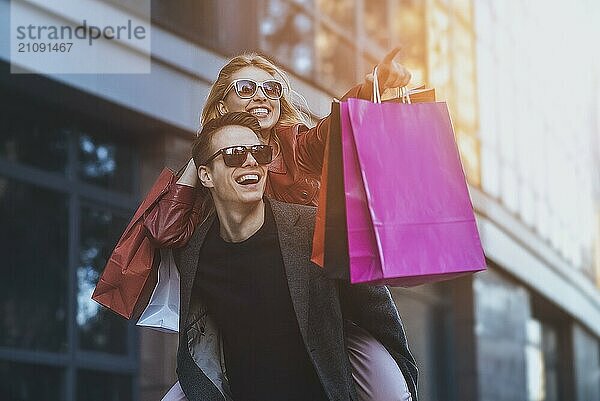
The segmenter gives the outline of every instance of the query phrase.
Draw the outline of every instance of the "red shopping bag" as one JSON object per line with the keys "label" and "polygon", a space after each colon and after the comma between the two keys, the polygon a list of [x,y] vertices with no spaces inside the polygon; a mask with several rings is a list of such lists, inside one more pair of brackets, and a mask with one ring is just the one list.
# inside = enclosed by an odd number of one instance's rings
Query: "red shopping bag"
{"label": "red shopping bag", "polygon": [[340,102],[333,102],[331,109],[329,134],[327,138],[324,161],[321,178],[320,195],[316,218],[311,261],[324,268],[330,278],[349,280],[348,262],[348,245],[346,231],[346,220],[344,186],[343,170],[341,137],[339,115]]}
{"label": "red shopping bag", "polygon": [[155,255],[156,250],[151,244],[147,237],[143,223],[143,215],[148,210],[158,201],[167,190],[168,185],[174,181],[176,176],[170,169],[164,168],[160,175],[135,213],[111,254],[103,272],[92,295],[92,299],[122,316],[128,319],[134,315],[134,310],[145,307],[156,284],[157,277],[156,271],[153,267],[158,259]]}

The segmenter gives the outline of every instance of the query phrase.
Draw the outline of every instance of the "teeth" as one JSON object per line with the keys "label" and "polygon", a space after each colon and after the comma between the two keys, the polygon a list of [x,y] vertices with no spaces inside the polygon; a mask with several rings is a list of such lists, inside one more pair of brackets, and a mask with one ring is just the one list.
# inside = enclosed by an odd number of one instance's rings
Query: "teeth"
{"label": "teeth", "polygon": [[248,183],[255,183],[259,181],[259,176],[256,174],[246,174],[236,179],[236,182],[241,184]]}
{"label": "teeth", "polygon": [[249,111],[254,115],[259,116],[264,116],[268,114],[269,110],[265,108],[255,108]]}

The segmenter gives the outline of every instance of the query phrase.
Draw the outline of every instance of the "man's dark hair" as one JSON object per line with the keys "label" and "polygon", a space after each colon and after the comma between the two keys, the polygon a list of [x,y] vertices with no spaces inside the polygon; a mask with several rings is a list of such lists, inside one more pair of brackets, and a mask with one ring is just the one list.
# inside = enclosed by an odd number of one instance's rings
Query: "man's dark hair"
{"label": "man's dark hair", "polygon": [[197,167],[205,163],[208,158],[212,155],[211,142],[214,135],[219,129],[228,126],[240,126],[249,128],[260,138],[261,127],[257,118],[248,112],[228,112],[219,117],[213,119],[207,122],[202,128],[192,146],[192,156]]}

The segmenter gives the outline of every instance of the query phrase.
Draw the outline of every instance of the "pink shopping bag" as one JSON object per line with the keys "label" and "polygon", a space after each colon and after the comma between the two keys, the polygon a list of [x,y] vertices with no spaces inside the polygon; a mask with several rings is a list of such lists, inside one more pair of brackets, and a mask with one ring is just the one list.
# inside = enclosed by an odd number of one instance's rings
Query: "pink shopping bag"
{"label": "pink shopping bag", "polygon": [[446,102],[405,104],[395,103],[374,103],[359,99],[349,99],[340,105],[340,113],[346,216],[350,265],[350,282],[355,283],[380,283],[399,286],[410,286],[448,279],[485,269],[485,260],[465,179],[455,141]]}

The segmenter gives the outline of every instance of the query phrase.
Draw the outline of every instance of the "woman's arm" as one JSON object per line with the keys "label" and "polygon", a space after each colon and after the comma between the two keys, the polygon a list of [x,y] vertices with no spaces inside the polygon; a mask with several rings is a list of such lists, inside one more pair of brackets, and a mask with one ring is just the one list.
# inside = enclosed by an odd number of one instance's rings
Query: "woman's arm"
{"label": "woman's arm", "polygon": [[[330,115],[320,119],[315,127],[309,128],[303,125],[298,127],[298,132],[295,139],[296,145],[296,156],[298,165],[305,173],[320,176],[323,164],[325,144],[329,134],[330,124]],[[358,98],[370,100],[372,95],[372,90],[371,85],[364,83],[351,88],[342,98],[341,101],[351,98]]]}
{"label": "woman's arm", "polygon": [[[315,127],[311,128],[300,126],[296,138],[296,153],[297,162],[301,169],[306,173],[320,176],[323,162],[325,145],[329,130],[330,125],[329,120],[329,115],[319,121]],[[378,65],[378,74],[381,91],[390,88],[406,86],[409,82],[411,78],[411,74],[406,67],[393,60],[400,50],[400,48],[395,48],[387,54]],[[343,101],[349,98],[357,98],[371,100],[373,93],[373,77],[371,73],[365,77],[365,81],[349,90],[341,99]]]}
{"label": "woman's arm", "polygon": [[147,230],[148,236],[155,247],[160,248],[175,248],[184,246],[192,235],[201,217],[201,197],[197,195],[196,187],[198,179],[194,162],[191,159],[183,173],[176,183],[170,184],[166,193],[144,216],[144,225]]}

